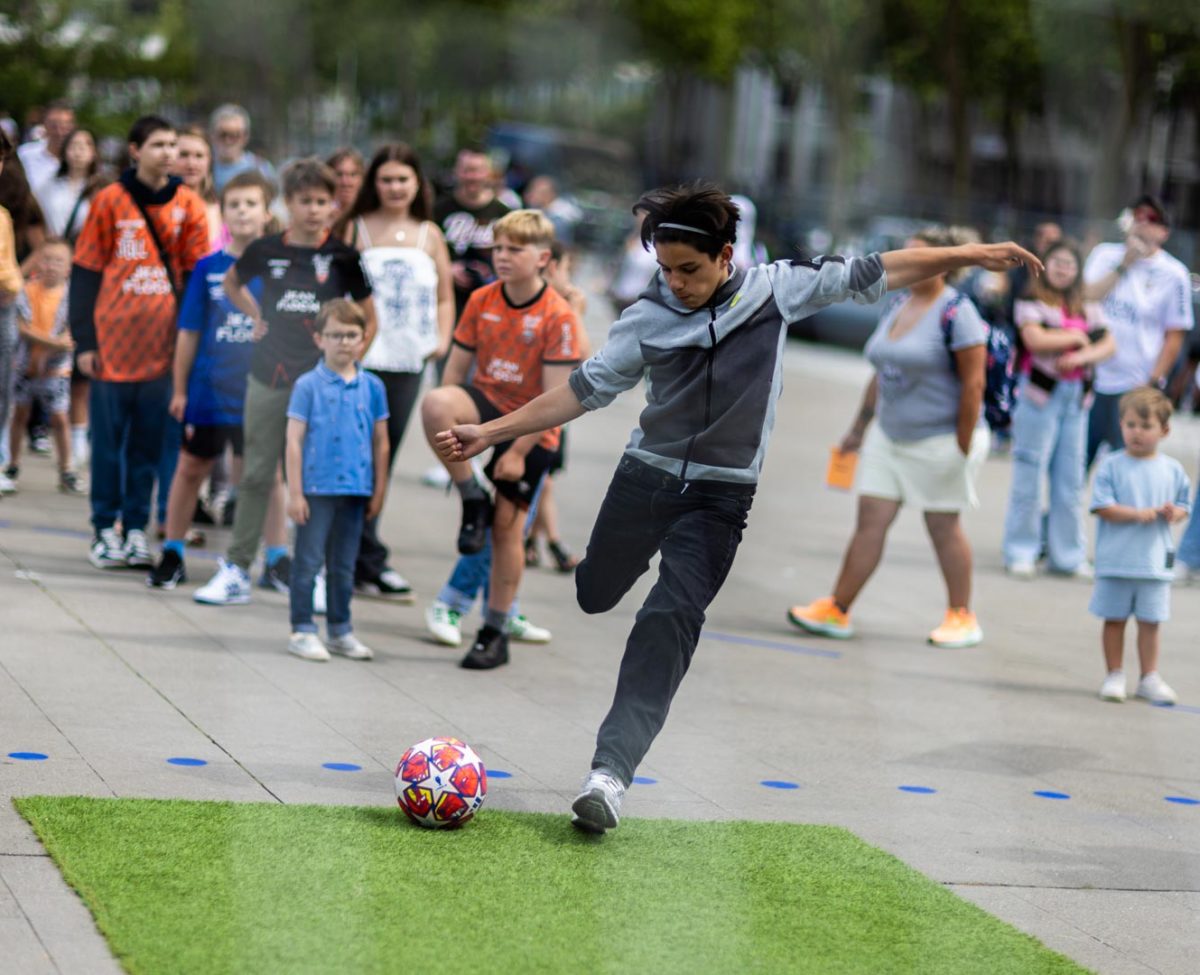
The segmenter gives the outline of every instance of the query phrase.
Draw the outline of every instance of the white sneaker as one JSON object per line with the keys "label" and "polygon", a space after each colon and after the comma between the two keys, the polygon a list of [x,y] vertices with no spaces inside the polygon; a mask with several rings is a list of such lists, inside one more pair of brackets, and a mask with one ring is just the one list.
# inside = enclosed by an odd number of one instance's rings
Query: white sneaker
{"label": "white sneaker", "polygon": [[126,565],[124,545],[115,528],[109,527],[98,532],[91,545],[89,556],[89,560],[92,565],[100,569],[121,568]]}
{"label": "white sneaker", "polygon": [[1162,679],[1158,672],[1154,671],[1143,676],[1136,687],[1135,695],[1154,704],[1163,705],[1174,705],[1177,701],[1177,696],[1173,689]]}
{"label": "white sneaker", "polygon": [[1021,561],[1011,563],[1005,567],[1007,572],[1012,578],[1023,580],[1032,580],[1037,576],[1036,564],[1032,562]]}
{"label": "white sneaker", "polygon": [[1196,585],[1200,585],[1200,568],[1194,568],[1181,561],[1177,561],[1174,570],[1174,581],[1178,584],[1187,586]]}
{"label": "white sneaker", "polygon": [[443,466],[438,465],[427,470],[421,475],[421,483],[427,486],[437,488],[444,488],[448,486],[450,482],[450,475]]}
{"label": "white sneaker", "polygon": [[326,640],[326,648],[332,653],[356,660],[371,660],[374,655],[373,651],[365,645],[351,632],[338,637],[331,637]]}
{"label": "white sneaker", "polygon": [[462,640],[462,614],[443,602],[436,600],[425,610],[425,620],[428,631],[439,644],[454,647],[460,647]]}
{"label": "white sneaker", "polygon": [[132,568],[153,568],[154,562],[144,530],[132,529],[126,533],[124,544],[124,556],[126,565]]}
{"label": "white sneaker", "polygon": [[540,627],[532,623],[523,615],[509,617],[507,624],[507,631],[510,638],[514,641],[537,644],[544,644],[550,642],[553,634],[548,629]]}
{"label": "white sneaker", "polygon": [[293,632],[290,636],[288,646],[289,652],[303,659],[322,662],[330,660],[330,654],[315,632]]}
{"label": "white sneaker", "polygon": [[0,495],[13,494],[17,492],[17,484],[13,479],[1,472],[0,473]]}
{"label": "white sneaker", "polygon": [[625,788],[614,772],[605,768],[591,770],[584,782],[581,791],[572,804],[572,825],[586,832],[601,833],[619,826],[619,811]]}
{"label": "white sneaker", "polygon": [[1093,564],[1086,560],[1078,565],[1072,572],[1068,573],[1068,577],[1081,581],[1090,582],[1094,580],[1095,576],[1095,572]]}
{"label": "white sneaker", "polygon": [[1126,679],[1123,670],[1113,670],[1107,675],[1100,689],[1099,696],[1102,700],[1119,703],[1126,701]]}
{"label": "white sneaker", "polygon": [[316,616],[322,616],[327,614],[327,593],[326,578],[323,571],[316,576],[314,581],[313,592],[313,614]]}
{"label": "white sneaker", "polygon": [[193,594],[193,599],[199,603],[211,605],[231,605],[248,603],[251,598],[251,585],[249,575],[237,565],[224,559],[220,559],[217,572],[207,583]]}

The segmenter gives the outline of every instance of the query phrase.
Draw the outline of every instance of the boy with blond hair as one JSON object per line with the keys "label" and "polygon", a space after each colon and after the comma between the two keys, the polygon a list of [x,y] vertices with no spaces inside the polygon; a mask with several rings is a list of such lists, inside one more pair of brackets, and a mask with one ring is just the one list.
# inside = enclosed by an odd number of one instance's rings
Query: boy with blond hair
{"label": "boy with blond hair", "polygon": [[1190,490],[1188,478],[1179,462],[1158,452],[1158,444],[1168,433],[1172,407],[1165,394],[1152,387],[1142,387],[1124,395],[1119,402],[1120,430],[1126,446],[1105,458],[1096,475],[1091,511],[1099,517],[1095,558],[1095,587],[1089,610],[1104,620],[1102,642],[1107,674],[1100,691],[1100,698],[1118,703],[1126,699],[1126,684],[1123,670],[1124,636],[1129,616],[1137,618],[1137,643],[1141,676],[1135,695],[1158,705],[1174,705],[1177,695],[1159,674],[1160,624],[1169,618],[1174,549],[1170,526],[1188,517]]}
{"label": "boy with blond hair", "polygon": [[[572,307],[542,278],[554,239],[553,225],[538,211],[517,209],[495,223],[493,259],[498,280],[473,292],[458,323],[441,387],[430,392],[422,402],[422,419],[431,447],[438,432],[458,424],[476,424],[505,416],[552,388],[564,384],[581,357],[583,333]],[[494,503],[468,463],[442,459],[462,499],[463,517],[458,539],[458,551],[466,556],[483,550],[490,525],[493,552],[488,599],[483,626],[460,666],[469,669],[490,669],[508,662],[508,616],[524,570],[523,540],[525,515],[559,444],[560,428],[554,428],[497,444],[485,472],[496,488]],[[466,382],[473,364],[475,374]]]}

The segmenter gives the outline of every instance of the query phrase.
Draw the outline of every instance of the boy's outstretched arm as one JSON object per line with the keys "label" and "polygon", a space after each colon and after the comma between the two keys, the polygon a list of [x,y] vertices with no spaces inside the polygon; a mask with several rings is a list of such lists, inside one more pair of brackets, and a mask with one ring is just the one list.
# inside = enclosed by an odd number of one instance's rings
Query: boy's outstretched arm
{"label": "boy's outstretched arm", "polygon": [[567,423],[586,412],[569,384],[563,384],[547,391],[512,413],[482,425],[459,425],[436,434],[435,445],[440,456],[446,461],[455,462],[465,460],[477,455],[490,446]]}
{"label": "boy's outstretched arm", "polygon": [[1034,275],[1041,275],[1043,264],[1034,254],[1012,242],[991,244],[970,244],[951,247],[915,247],[886,252],[880,255],[887,278],[888,290],[903,289],[921,280],[969,266],[980,266],[991,271],[1009,270],[1020,264],[1025,264]]}

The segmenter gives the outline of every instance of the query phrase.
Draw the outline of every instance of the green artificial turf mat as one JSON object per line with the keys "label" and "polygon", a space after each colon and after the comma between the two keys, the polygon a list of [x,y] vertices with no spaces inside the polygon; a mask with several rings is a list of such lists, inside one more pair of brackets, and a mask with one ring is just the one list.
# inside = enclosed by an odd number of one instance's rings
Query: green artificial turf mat
{"label": "green artificial turf mat", "polygon": [[72,886],[83,896],[117,956],[136,975],[303,972],[658,973],[988,973],[1080,973],[1084,969],[949,892],[903,863],[837,827],[737,821],[709,822],[633,819],[602,838],[575,833],[564,816],[487,810],[460,831],[434,832],[411,826],[396,809],[145,800],[32,797],[15,800]]}

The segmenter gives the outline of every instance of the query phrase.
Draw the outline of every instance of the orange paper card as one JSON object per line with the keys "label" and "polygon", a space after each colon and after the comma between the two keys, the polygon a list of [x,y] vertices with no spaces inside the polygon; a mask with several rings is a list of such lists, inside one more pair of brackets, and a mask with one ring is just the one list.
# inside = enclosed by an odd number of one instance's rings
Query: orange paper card
{"label": "orange paper card", "polygon": [[850,491],[853,485],[858,456],[857,452],[845,452],[833,446],[830,452],[830,458],[826,475],[826,483],[828,487],[845,491]]}

